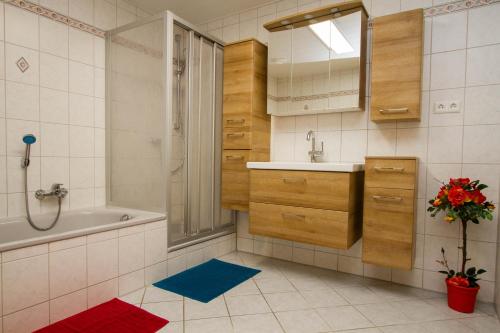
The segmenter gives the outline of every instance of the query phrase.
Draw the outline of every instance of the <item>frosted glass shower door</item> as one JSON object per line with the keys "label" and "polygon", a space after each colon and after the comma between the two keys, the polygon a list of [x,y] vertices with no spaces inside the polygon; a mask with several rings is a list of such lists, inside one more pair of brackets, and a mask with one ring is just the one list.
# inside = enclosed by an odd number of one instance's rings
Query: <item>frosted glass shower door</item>
{"label": "frosted glass shower door", "polygon": [[[217,230],[218,227],[229,224],[220,220],[227,214],[221,214],[220,199],[222,116],[222,106],[223,48],[210,40],[194,32],[175,25],[174,30],[173,92],[174,97],[172,105],[172,131],[174,139],[172,143],[172,152],[182,152],[182,178],[171,175],[171,203],[179,203],[175,212],[175,218],[171,218],[170,238],[171,244],[178,245],[187,240],[206,235]],[[187,70],[179,74],[178,58]],[[175,127],[178,118],[182,118],[182,131]],[[174,154],[169,162],[173,164],[180,157]],[[177,103],[177,99],[181,99],[181,103]],[[183,207],[182,213],[178,210]],[[180,94],[176,91],[180,88]],[[178,161],[176,165],[181,165]]]}
{"label": "frosted glass shower door", "polygon": [[188,150],[189,170],[188,177],[189,191],[189,206],[188,216],[192,235],[212,230],[214,218],[213,210],[214,188],[214,145],[215,107],[214,103],[215,89],[214,81],[215,77],[214,48],[214,43],[199,36],[193,36],[193,69],[191,77],[192,83],[192,105],[189,116],[189,139]]}

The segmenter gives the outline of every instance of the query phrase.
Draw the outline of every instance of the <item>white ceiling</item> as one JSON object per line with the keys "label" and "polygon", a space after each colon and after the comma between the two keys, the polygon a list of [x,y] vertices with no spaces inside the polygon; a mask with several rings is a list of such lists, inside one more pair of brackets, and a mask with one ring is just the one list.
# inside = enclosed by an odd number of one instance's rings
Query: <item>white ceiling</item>
{"label": "white ceiling", "polygon": [[271,1],[269,0],[129,0],[150,13],[156,13],[165,10],[169,10],[188,21],[195,24],[201,23],[220,17],[262,5]]}

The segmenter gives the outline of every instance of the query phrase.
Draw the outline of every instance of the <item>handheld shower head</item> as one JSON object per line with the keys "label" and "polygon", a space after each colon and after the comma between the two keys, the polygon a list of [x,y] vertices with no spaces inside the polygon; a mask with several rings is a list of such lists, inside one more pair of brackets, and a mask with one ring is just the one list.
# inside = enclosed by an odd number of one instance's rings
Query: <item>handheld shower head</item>
{"label": "handheld shower head", "polygon": [[30,145],[36,142],[36,137],[32,134],[28,134],[23,137],[23,142],[28,145]]}
{"label": "handheld shower head", "polygon": [[30,158],[29,160],[30,154],[30,146],[36,142],[36,137],[32,134],[28,134],[24,136],[23,137],[23,141],[26,145],[25,156],[22,162],[22,166],[23,168],[27,168],[28,167],[30,163]]}

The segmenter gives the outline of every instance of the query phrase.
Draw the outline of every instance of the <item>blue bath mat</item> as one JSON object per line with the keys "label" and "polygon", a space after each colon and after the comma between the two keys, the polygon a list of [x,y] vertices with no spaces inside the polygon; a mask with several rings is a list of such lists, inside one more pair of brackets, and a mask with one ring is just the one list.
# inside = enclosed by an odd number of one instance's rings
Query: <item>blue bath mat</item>
{"label": "blue bath mat", "polygon": [[154,284],[156,287],[176,293],[186,297],[206,303],[210,301],[260,272],[260,270],[250,268],[221,261],[216,259],[213,259],[207,262],[191,268]]}

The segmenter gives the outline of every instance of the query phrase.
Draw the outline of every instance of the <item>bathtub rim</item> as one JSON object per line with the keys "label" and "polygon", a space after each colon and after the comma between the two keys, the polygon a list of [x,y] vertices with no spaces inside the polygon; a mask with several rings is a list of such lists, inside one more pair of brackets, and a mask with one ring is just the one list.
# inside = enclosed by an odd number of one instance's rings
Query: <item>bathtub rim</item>
{"label": "bathtub rim", "polygon": [[[127,221],[123,221],[111,223],[53,234],[43,236],[35,237],[4,243],[0,243],[0,253],[32,246],[60,241],[73,238],[95,234],[112,230],[116,230],[159,221],[166,221],[167,217],[166,214],[159,213],[113,206],[98,207],[66,211],[64,215],[76,215],[84,212],[113,211],[131,215],[135,217]],[[11,217],[13,218],[0,219],[0,226],[7,223],[18,223],[23,222],[28,223],[26,217]]]}

